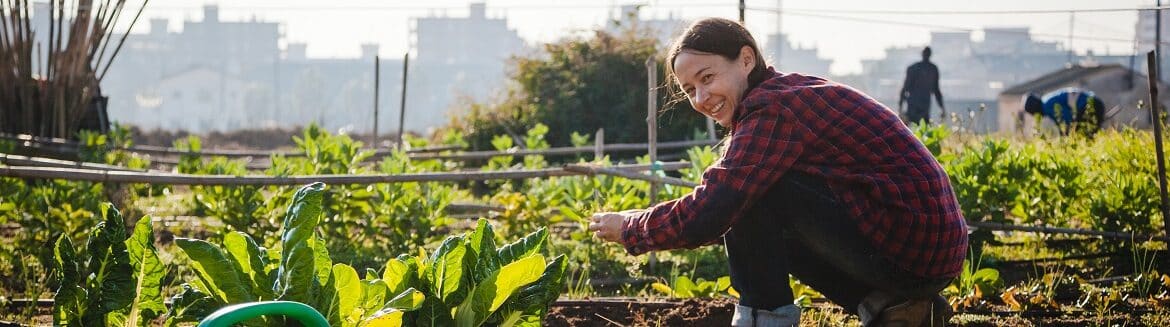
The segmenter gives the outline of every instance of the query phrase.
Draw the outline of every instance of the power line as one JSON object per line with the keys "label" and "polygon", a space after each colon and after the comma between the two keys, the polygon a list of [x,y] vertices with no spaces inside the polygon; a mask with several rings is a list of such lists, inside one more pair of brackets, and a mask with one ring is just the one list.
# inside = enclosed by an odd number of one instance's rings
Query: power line
{"label": "power line", "polygon": [[1055,14],[1084,13],[1123,12],[1162,9],[1170,9],[1170,6],[1163,6],[1159,7],[1106,8],[1084,9],[1066,9],[1058,10],[1054,9],[1026,10],[859,10],[837,9],[822,9],[788,8],[784,10],[808,12],[843,14],[875,14],[898,15],[990,15],[1013,14]]}
{"label": "power line", "polygon": [[[867,18],[821,14],[797,11],[790,9],[779,10],[772,8],[748,7],[749,10],[779,13],[796,16],[859,22],[917,27],[954,31],[967,32],[972,32],[980,30],[975,28],[961,27],[931,24],[915,23],[901,21]],[[1072,39],[1081,40],[1133,43],[1134,39],[1077,35]],[[1026,33],[1033,36],[1044,37],[1068,38],[1068,35],[1040,33],[1036,33],[1021,31],[1017,33]]]}

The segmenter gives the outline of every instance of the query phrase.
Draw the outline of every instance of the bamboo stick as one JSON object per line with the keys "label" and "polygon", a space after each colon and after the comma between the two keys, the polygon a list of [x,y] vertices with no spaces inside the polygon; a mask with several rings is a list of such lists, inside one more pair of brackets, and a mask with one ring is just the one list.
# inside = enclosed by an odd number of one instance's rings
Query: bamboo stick
{"label": "bamboo stick", "polygon": [[[414,182],[452,182],[511,179],[539,178],[582,175],[582,173],[556,168],[529,170],[491,171],[463,171],[465,172],[364,175],[314,175],[281,177],[265,176],[252,176],[198,175],[152,172],[115,171],[72,168],[35,167],[0,167],[0,177],[41,178],[110,183],[137,183],[179,185],[301,185],[316,182],[324,182],[330,184],[368,184]],[[649,165],[623,165],[603,169],[607,172],[627,170],[647,170]]]}
{"label": "bamboo stick", "polygon": [[1053,234],[1088,235],[1114,239],[1131,240],[1155,240],[1170,241],[1170,237],[1162,236],[1141,235],[1130,233],[1102,231],[1044,226],[1027,226],[990,222],[967,221],[967,225],[973,227],[990,230],[999,231],[1019,231]]}
{"label": "bamboo stick", "polygon": [[615,176],[639,180],[648,181],[652,183],[658,183],[689,187],[697,187],[699,184],[678,178],[649,175],[618,169],[579,164],[571,164],[564,166],[564,170],[589,175],[594,175],[599,174]]}

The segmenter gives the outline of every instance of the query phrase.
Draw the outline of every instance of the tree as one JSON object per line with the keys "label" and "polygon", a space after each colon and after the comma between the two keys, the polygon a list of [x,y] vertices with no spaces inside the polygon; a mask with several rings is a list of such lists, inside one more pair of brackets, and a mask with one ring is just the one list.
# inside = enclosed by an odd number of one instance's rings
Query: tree
{"label": "tree", "polygon": [[[647,88],[645,61],[658,53],[655,40],[637,30],[628,30],[615,35],[598,30],[593,37],[586,39],[575,38],[545,45],[543,53],[530,57],[515,58],[510,78],[512,84],[503,100],[495,104],[471,103],[468,112],[463,117],[456,117],[448,127],[463,131],[473,149],[492,149],[490,143],[493,136],[507,134],[517,137],[538,123],[546,124],[551,132],[545,137],[551,146],[569,146],[572,132],[591,134],[600,128],[606,129],[606,143],[634,143],[647,141],[646,110]],[[705,120],[684,101],[670,110],[659,110],[659,140],[679,140],[691,138],[695,131],[705,129]],[[665,87],[661,86],[659,104],[668,103],[669,96]],[[659,63],[659,75],[663,72],[661,59],[656,59]],[[671,81],[660,75],[658,81]]]}

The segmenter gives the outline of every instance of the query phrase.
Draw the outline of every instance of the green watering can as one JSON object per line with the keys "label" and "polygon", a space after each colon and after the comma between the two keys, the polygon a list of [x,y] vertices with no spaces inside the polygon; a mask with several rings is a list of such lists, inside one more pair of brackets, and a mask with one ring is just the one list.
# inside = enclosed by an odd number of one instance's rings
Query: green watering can
{"label": "green watering can", "polygon": [[302,303],[287,301],[266,301],[262,302],[252,302],[233,305],[221,308],[202,320],[198,327],[230,327],[237,323],[250,319],[266,315],[282,315],[296,319],[305,327],[329,327],[327,320],[313,308]]}

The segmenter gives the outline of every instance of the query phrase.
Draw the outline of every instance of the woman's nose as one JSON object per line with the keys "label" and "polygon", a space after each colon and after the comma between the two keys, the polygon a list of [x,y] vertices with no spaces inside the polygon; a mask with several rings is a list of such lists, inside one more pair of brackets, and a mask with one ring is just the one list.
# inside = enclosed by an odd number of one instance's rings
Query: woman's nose
{"label": "woman's nose", "polygon": [[706,110],[706,102],[709,97],[709,94],[700,88],[696,88],[695,93],[695,105],[702,107],[702,109]]}

